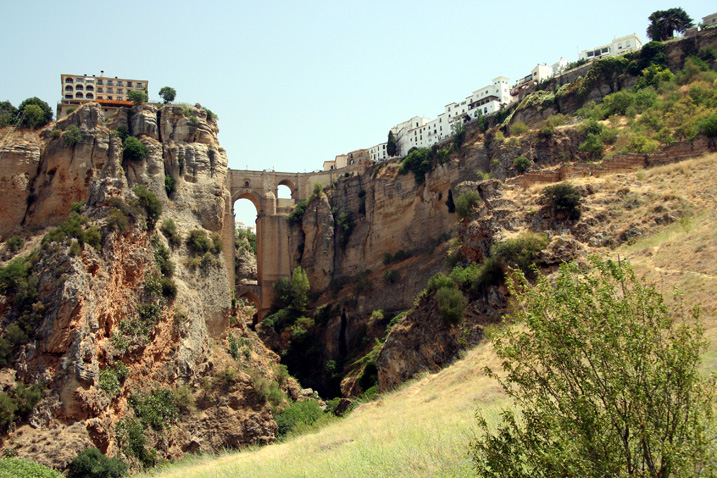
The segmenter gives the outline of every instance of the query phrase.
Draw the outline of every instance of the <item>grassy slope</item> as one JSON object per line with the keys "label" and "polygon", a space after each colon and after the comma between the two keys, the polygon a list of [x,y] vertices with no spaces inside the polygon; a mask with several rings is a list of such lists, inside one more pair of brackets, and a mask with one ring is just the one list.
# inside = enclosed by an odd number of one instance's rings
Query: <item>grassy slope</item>
{"label": "grassy slope", "polygon": [[[364,405],[344,420],[337,421],[313,434],[305,435],[277,445],[214,457],[192,457],[153,473],[163,477],[458,477],[470,475],[471,466],[466,454],[473,427],[475,410],[479,408],[488,419],[495,419],[499,408],[507,403],[497,384],[482,373],[483,366],[498,367],[498,362],[490,343],[482,343],[453,365],[436,374],[427,375],[374,402]],[[632,244],[609,253],[629,259],[637,271],[656,284],[665,296],[670,296],[673,287],[678,286],[684,293],[687,304],[701,303],[707,336],[712,342],[705,357],[704,368],[710,371],[717,369],[717,235],[717,180],[712,176],[717,167],[717,154],[651,170],[589,180],[600,186],[603,203],[609,204],[611,194],[627,187],[639,197],[641,193],[652,198],[617,219],[631,225],[653,207],[655,192],[665,198],[681,198],[691,214]],[[527,190],[525,199],[529,201],[536,193]]]}

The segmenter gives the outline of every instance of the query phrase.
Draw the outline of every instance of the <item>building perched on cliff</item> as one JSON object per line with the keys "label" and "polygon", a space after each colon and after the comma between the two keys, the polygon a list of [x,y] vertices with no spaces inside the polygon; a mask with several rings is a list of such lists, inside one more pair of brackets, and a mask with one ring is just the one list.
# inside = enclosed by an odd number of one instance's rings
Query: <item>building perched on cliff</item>
{"label": "building perched on cliff", "polygon": [[95,101],[101,104],[106,113],[112,108],[133,105],[128,99],[128,93],[133,90],[148,90],[148,80],[109,78],[104,76],[103,70],[100,76],[75,75],[61,74],[62,101],[57,104],[57,119],[67,115],[69,110],[89,101]]}
{"label": "building perched on cliff", "polygon": [[642,47],[642,43],[636,34],[626,36],[615,39],[609,44],[603,45],[593,48],[581,51],[579,55],[579,60],[592,60],[610,56],[617,56],[625,54],[629,52],[640,50]]}

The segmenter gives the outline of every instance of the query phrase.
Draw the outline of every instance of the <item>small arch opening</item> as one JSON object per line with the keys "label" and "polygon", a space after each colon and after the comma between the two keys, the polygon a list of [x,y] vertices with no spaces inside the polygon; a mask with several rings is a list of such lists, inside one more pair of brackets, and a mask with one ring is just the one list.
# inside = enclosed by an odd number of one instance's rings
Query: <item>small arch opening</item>
{"label": "small arch opening", "polygon": [[94,97],[94,95],[90,92],[89,91],[86,95],[86,99],[93,99]]}
{"label": "small arch opening", "polygon": [[82,99],[83,97],[83,93],[79,92],[78,91],[75,95],[75,98]]}
{"label": "small arch opening", "polygon": [[292,191],[289,186],[288,186],[284,184],[280,184],[277,189],[278,194],[278,198],[283,199],[291,199],[292,197]]}

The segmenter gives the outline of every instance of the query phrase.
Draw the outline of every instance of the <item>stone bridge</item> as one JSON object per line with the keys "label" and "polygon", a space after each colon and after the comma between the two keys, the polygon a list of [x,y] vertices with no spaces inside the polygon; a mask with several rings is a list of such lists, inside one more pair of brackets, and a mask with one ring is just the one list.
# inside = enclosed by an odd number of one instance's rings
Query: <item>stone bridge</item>
{"label": "stone bridge", "polygon": [[[324,185],[331,184],[346,171],[338,170],[305,173],[287,173],[270,171],[234,170],[230,169],[227,177],[228,187],[231,193],[231,204],[227,206],[225,223],[232,226],[224,229],[224,244],[234,244],[234,217],[233,204],[240,199],[249,199],[257,209],[256,229],[257,239],[257,283],[239,284],[236,289],[235,297],[247,299],[256,305],[260,321],[264,317],[270,308],[273,296],[273,285],[278,279],[291,277],[291,266],[288,245],[289,231],[287,217],[297,202],[307,198],[311,195],[315,182]],[[232,283],[234,282],[234,247],[225,247],[225,255]],[[291,190],[291,199],[278,198],[278,188],[282,184]]]}

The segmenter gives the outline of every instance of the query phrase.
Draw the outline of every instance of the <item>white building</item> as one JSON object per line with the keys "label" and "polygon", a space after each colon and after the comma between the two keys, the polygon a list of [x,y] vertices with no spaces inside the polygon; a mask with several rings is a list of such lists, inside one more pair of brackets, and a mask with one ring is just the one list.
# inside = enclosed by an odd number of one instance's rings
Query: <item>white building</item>
{"label": "white building", "polygon": [[582,50],[579,55],[579,60],[592,60],[610,56],[618,56],[629,52],[641,50],[642,44],[640,39],[634,34],[618,38],[612,41],[612,43],[596,47],[589,50]]}
{"label": "white building", "polygon": [[399,148],[399,155],[406,155],[411,148],[429,147],[452,136],[456,125],[476,118],[480,115],[489,115],[496,112],[513,101],[510,94],[509,79],[505,77],[496,77],[492,84],[475,91],[463,100],[447,104],[444,108],[444,112],[432,120],[418,116],[390,128],[396,137]]}
{"label": "white building", "polygon": [[551,67],[553,71],[553,76],[558,76],[563,73],[569,64],[570,62],[566,59],[562,57],[561,57],[559,61],[553,64]]}
{"label": "white building", "polygon": [[369,154],[372,161],[376,162],[383,161],[389,158],[387,151],[387,142],[385,142],[369,148]]}

